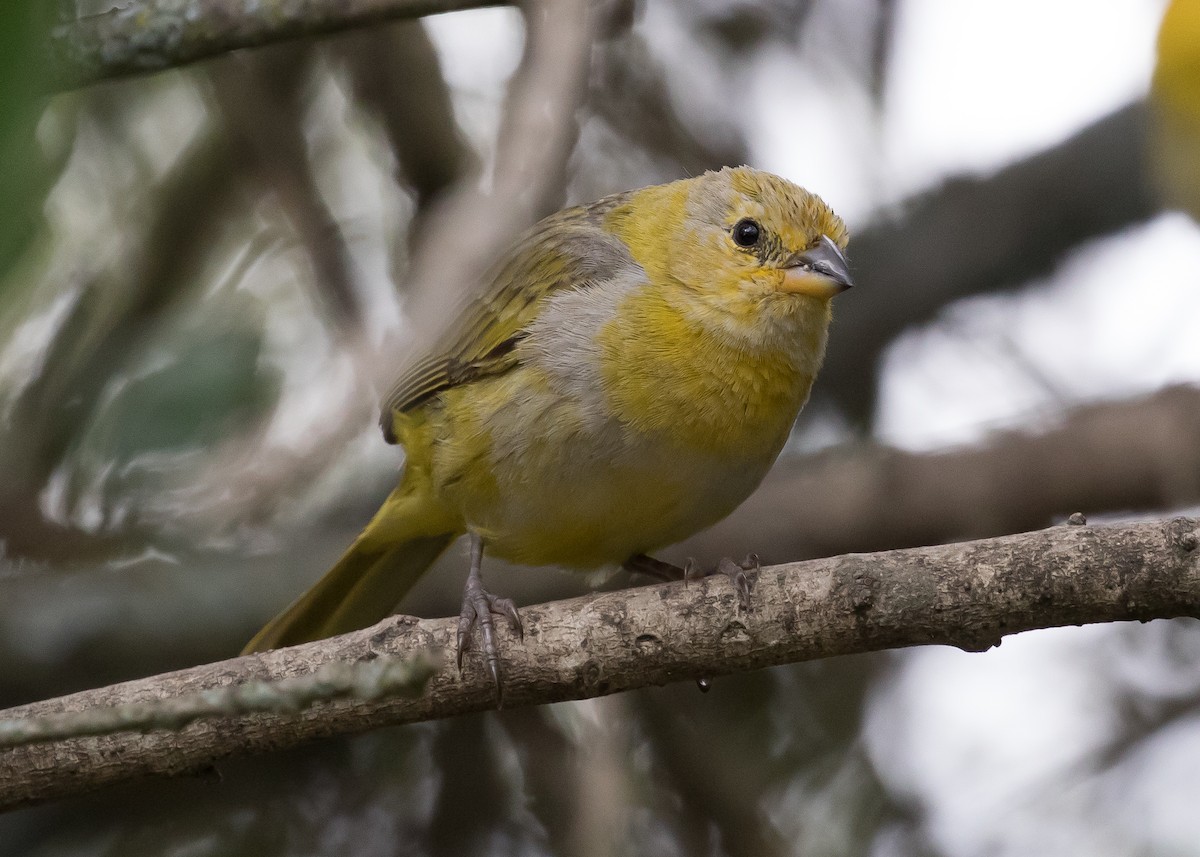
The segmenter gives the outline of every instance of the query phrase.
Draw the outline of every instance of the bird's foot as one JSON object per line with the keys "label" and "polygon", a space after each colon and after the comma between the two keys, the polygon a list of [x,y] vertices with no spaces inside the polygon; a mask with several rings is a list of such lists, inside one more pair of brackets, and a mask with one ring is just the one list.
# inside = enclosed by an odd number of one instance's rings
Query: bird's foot
{"label": "bird's foot", "polygon": [[714,569],[707,571],[693,558],[689,558],[682,568],[643,554],[636,555],[625,562],[624,567],[631,572],[643,574],[667,582],[696,580],[714,574],[722,574],[729,578],[739,596],[739,602],[743,609],[748,612],[751,606],[752,585],[747,572],[758,571],[761,565],[758,555],[751,553],[740,562],[727,558],[722,558]]}
{"label": "bird's foot", "polygon": [[761,566],[760,557],[755,553],[749,553],[741,562],[736,562],[729,558],[721,558],[716,571],[730,578],[739,596],[740,603],[744,611],[749,612],[751,608],[752,583],[747,572],[757,573]]}
{"label": "bird's foot", "polygon": [[473,631],[478,625],[482,638],[482,652],[486,667],[495,682],[498,706],[502,703],[503,691],[493,616],[501,616],[507,618],[510,629],[523,640],[523,627],[515,604],[511,599],[499,597],[485,590],[482,584],[480,569],[482,557],[482,542],[473,536],[471,570],[466,581],[457,633],[457,665],[461,672],[464,653],[471,649]]}

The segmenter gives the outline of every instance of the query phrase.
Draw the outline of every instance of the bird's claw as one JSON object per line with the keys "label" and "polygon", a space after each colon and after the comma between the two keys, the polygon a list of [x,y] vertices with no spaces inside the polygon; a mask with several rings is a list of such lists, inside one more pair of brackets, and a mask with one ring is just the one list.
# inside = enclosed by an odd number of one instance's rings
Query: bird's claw
{"label": "bird's claw", "polygon": [[511,598],[499,597],[485,592],[492,615],[506,617],[510,629],[523,643],[524,639],[524,631],[517,607]]}
{"label": "bird's claw", "polygon": [[751,607],[752,584],[748,572],[757,572],[762,565],[757,553],[750,553],[740,562],[724,557],[713,570],[707,571],[694,557],[688,557],[681,568],[645,555],[637,555],[625,562],[625,568],[632,572],[645,574],[666,581],[682,581],[686,584],[690,581],[701,579],[711,574],[720,573],[729,578],[737,591],[740,605],[748,613]]}
{"label": "bird's claw", "polygon": [[747,572],[757,572],[762,565],[757,554],[751,552],[740,563],[728,558],[722,558],[718,564],[716,571],[728,577],[732,582],[739,597],[739,602],[744,611],[749,612],[751,608],[752,583]]}
{"label": "bird's claw", "polygon": [[496,596],[484,589],[479,574],[473,573],[468,576],[464,590],[464,594],[457,631],[457,646],[456,659],[458,670],[462,670],[463,654],[472,648],[472,633],[477,625],[482,635],[482,652],[486,668],[496,687],[497,705],[502,703],[503,690],[493,616],[501,616],[507,619],[510,629],[523,641],[523,626],[515,603],[510,599]]}

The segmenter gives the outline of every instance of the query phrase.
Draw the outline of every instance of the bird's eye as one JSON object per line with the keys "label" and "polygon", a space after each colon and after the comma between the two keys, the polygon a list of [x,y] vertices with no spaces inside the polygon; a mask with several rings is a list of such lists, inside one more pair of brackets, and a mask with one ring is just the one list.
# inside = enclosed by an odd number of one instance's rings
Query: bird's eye
{"label": "bird's eye", "polygon": [[761,229],[758,223],[750,219],[741,219],[733,227],[731,234],[734,241],[738,246],[746,248],[752,247],[759,242],[761,235]]}

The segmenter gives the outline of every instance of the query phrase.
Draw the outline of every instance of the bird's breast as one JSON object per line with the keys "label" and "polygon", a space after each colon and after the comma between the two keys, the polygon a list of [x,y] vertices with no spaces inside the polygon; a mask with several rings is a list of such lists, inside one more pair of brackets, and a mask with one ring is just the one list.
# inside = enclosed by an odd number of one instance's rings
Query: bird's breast
{"label": "bird's breast", "polygon": [[742,458],[775,457],[807,397],[823,353],[827,320],[824,309],[806,325],[804,317],[778,316],[749,303],[740,315],[723,306],[715,308],[670,301],[664,297],[664,289],[646,282],[643,274],[628,272],[621,277],[550,297],[521,347],[521,361],[542,373],[555,392],[573,401],[599,427],[613,421],[658,443],[694,452]]}
{"label": "bird's breast", "polygon": [[739,459],[775,458],[810,390],[824,346],[824,327],[811,336],[800,330],[765,333],[753,327],[759,320],[707,316],[702,312],[692,313],[650,295],[628,299],[598,337],[600,370],[607,405],[618,419],[650,435],[667,437],[682,448]]}
{"label": "bird's breast", "polygon": [[668,433],[649,433],[612,417],[601,421],[577,400],[559,394],[539,368],[525,367],[487,383],[488,395],[461,399],[447,414],[456,422],[452,440],[436,445],[435,479],[440,497],[460,510],[468,528],[482,536],[491,554],[517,562],[589,568],[622,562],[630,556],[674,543],[724,517],[753,491],[773,461],[776,449],[758,455],[741,448],[736,455],[707,452]]}
{"label": "bird's breast", "polygon": [[673,543],[721,519],[755,489],[784,444],[796,415],[808,394],[819,353],[809,359],[794,343],[756,343],[725,335],[655,300],[643,301],[644,290],[633,280],[557,295],[549,301],[521,344],[519,366],[504,375],[446,393],[442,439],[434,446],[435,482],[446,501],[460,509],[469,527],[483,536],[493,554],[520,562],[588,567],[622,561],[631,555]]}

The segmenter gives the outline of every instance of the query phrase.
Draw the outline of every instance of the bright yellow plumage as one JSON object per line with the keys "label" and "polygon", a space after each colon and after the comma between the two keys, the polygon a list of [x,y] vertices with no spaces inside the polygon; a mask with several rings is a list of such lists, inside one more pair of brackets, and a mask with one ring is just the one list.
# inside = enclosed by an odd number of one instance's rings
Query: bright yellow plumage
{"label": "bright yellow plumage", "polygon": [[1161,193],[1168,203],[1181,208],[1200,221],[1200,0],[1173,0],[1166,10],[1158,38],[1158,58],[1151,91],[1152,122],[1150,140],[1151,165]]}
{"label": "bright yellow plumage", "polygon": [[352,629],[383,617],[450,540],[467,531],[490,554],[521,563],[588,568],[621,563],[679,540],[727,515],[755,488],[779,453],[820,365],[830,316],[829,298],[850,284],[840,252],[848,239],[843,224],[819,198],[773,175],[742,167],[618,195],[554,215],[530,231],[496,268],[488,288],[463,313],[439,351],[405,373],[385,401],[384,433],[404,445],[408,456],[402,482],[349,551],[321,582],[259,633],[246,650],[261,650]]}

